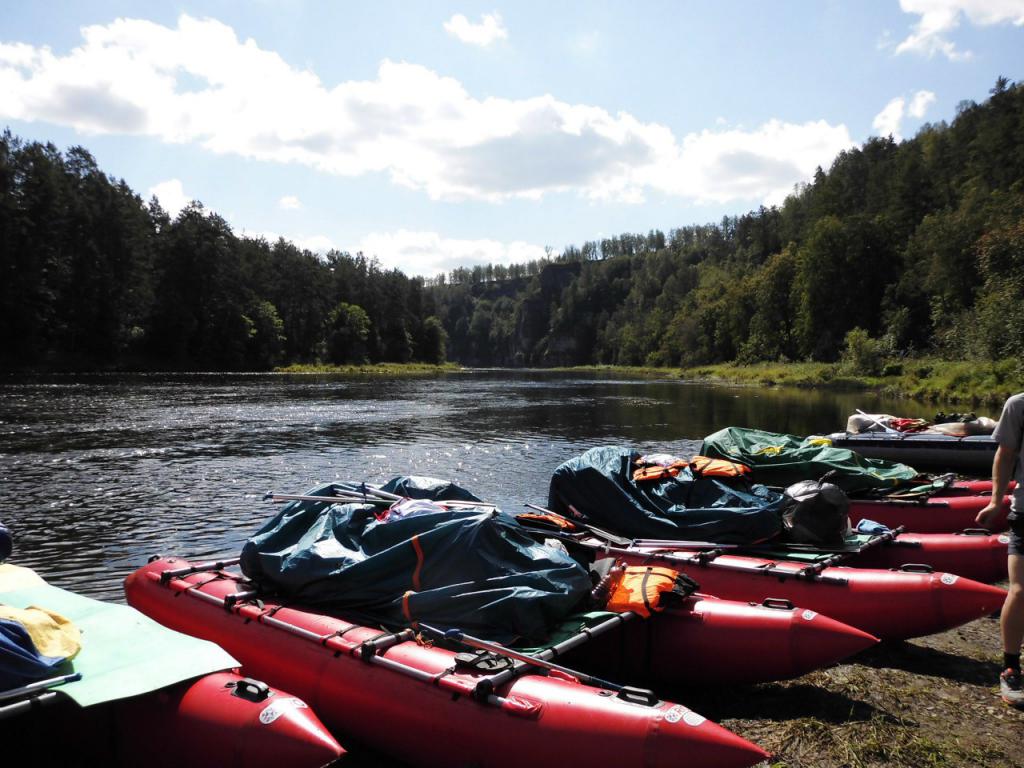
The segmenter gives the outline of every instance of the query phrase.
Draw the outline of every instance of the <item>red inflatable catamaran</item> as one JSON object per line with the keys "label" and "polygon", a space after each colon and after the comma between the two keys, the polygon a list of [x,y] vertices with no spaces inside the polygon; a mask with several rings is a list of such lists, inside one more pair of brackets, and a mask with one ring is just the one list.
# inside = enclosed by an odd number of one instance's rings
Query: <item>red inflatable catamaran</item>
{"label": "red inflatable catamaran", "polygon": [[180,559],[158,559],[127,577],[124,587],[130,605],[172,628],[216,642],[242,661],[246,672],[287,687],[305,699],[335,733],[349,733],[385,753],[420,766],[472,765],[517,768],[523,765],[559,767],[607,760],[610,754],[621,764],[657,767],[687,765],[729,768],[754,765],[767,757],[765,751],[681,705],[659,700],[649,692],[555,671],[540,676],[531,666],[515,663],[486,667],[446,649],[417,642],[413,630],[391,633],[260,599],[240,577],[222,570],[224,563],[196,567]]}
{"label": "red inflatable catamaran", "polygon": [[[852,524],[857,525],[861,520],[866,519],[881,523],[891,528],[902,526],[917,533],[954,533],[976,528],[975,516],[989,503],[990,495],[983,495],[942,491],[938,494],[919,499],[903,499],[891,497],[850,499],[849,513]],[[1001,511],[989,526],[992,531],[1002,531],[1008,528],[1007,516],[1010,510],[1010,497],[1006,496]]]}

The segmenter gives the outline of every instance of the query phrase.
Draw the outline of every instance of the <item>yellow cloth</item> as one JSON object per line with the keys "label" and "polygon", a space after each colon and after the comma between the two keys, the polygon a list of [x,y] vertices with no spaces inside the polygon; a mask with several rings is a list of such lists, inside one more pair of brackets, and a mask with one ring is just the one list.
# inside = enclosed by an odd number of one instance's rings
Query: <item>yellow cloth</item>
{"label": "yellow cloth", "polygon": [[22,609],[0,604],[0,619],[12,620],[24,626],[39,654],[47,657],[71,659],[81,650],[81,635],[76,625],[64,616],[40,607],[32,606]]}
{"label": "yellow cloth", "polygon": [[45,581],[32,570],[28,568],[14,565],[10,563],[0,563],[0,593],[32,588],[45,585]]}

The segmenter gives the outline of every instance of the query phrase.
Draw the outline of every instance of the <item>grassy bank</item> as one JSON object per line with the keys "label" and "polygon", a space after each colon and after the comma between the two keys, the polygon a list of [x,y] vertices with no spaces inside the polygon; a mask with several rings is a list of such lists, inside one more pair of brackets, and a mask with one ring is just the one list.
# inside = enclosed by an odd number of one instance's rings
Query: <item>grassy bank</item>
{"label": "grassy bank", "polygon": [[1016,360],[954,362],[928,358],[887,362],[881,375],[861,375],[838,363],[765,363],[746,365],[727,363],[686,368],[671,368],[628,366],[584,366],[550,369],[570,373],[597,373],[642,378],[674,378],[756,386],[783,386],[801,388],[826,388],[873,391],[887,396],[933,402],[973,404],[1001,404],[1009,395],[1024,391],[1024,366]]}
{"label": "grassy bank", "polygon": [[1024,372],[1016,359],[993,362],[966,361],[952,362],[933,359],[916,359],[887,364],[881,376],[856,375],[837,364],[814,363],[762,364],[749,365],[721,364],[683,369],[679,374],[682,378],[766,386],[790,386],[806,388],[834,388],[872,390],[889,396],[911,398],[923,401],[973,404],[1000,404],[1010,395],[1024,390]]}
{"label": "grassy bank", "polygon": [[404,377],[437,375],[461,370],[462,366],[452,363],[437,365],[421,363],[382,363],[378,364],[346,365],[311,364],[293,364],[288,366],[275,368],[275,373],[300,374],[338,374],[358,376],[383,377]]}

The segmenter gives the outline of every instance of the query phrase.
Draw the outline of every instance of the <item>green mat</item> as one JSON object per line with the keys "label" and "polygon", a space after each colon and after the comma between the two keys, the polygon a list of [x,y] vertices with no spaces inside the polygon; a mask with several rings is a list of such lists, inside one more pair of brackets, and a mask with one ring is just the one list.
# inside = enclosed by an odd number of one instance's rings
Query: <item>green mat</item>
{"label": "green mat", "polygon": [[61,614],[74,622],[81,631],[82,649],[76,657],[55,670],[55,676],[81,672],[82,679],[56,688],[84,707],[150,692],[213,672],[240,666],[238,661],[214,644],[167,629],[130,607],[98,601],[49,585],[29,569],[2,563],[0,567],[0,602],[19,608],[39,606]]}

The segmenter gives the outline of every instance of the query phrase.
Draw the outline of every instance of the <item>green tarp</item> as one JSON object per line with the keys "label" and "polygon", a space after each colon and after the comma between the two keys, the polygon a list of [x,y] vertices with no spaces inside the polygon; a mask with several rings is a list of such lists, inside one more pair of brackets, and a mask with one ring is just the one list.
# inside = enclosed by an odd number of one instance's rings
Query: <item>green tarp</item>
{"label": "green tarp", "polygon": [[729,427],[704,438],[701,455],[737,461],[752,467],[755,482],[778,487],[785,487],[803,480],[818,480],[831,471],[837,473],[828,480],[848,493],[892,489],[913,483],[920,473],[907,465],[879,459],[868,459],[850,450],[833,447],[826,438],[814,437],[802,438],[790,435],[733,427]]}
{"label": "green tarp", "polygon": [[130,607],[98,601],[49,585],[29,569],[0,563],[0,602],[20,608],[31,606],[44,607],[71,619],[81,632],[82,649],[75,658],[57,668],[55,675],[81,673],[81,680],[62,685],[58,689],[83,707],[143,694],[210,673],[240,666],[238,661],[214,644],[167,629]]}

